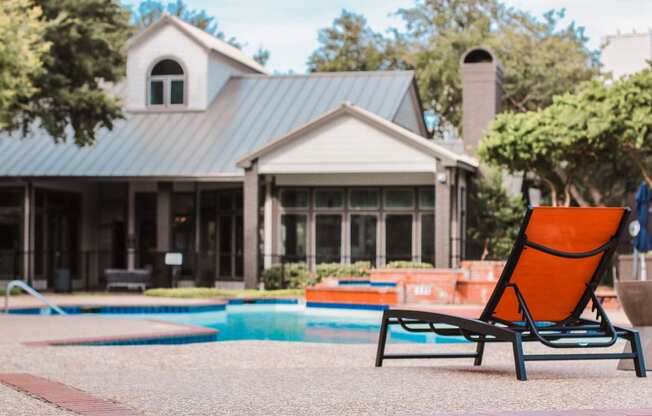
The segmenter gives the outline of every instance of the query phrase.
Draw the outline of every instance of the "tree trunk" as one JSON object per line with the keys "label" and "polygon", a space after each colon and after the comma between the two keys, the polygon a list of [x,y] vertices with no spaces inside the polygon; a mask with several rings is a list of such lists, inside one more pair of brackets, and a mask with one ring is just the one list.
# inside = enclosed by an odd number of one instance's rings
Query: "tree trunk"
{"label": "tree trunk", "polygon": [[548,188],[550,192],[551,198],[551,205],[554,207],[558,206],[558,204],[557,191],[554,183],[550,180],[541,176],[540,175],[541,180]]}

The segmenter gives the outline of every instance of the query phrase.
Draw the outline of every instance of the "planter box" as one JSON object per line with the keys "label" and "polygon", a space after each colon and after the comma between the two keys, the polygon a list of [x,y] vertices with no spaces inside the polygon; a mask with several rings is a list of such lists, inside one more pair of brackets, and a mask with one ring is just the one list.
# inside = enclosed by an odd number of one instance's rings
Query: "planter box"
{"label": "planter box", "polygon": [[323,285],[319,285],[305,289],[306,303],[344,304],[367,305],[396,305],[399,301],[399,289],[386,287],[351,287],[343,286],[335,287]]}
{"label": "planter box", "polygon": [[[618,255],[618,279],[624,281],[632,280],[633,262],[633,255],[629,254],[630,255]],[[648,254],[646,257],[646,263],[648,278],[650,280],[652,280],[652,256]]]}
{"label": "planter box", "polygon": [[486,304],[494,289],[497,281],[464,280],[463,280],[457,282],[457,303],[464,304]]}
{"label": "planter box", "polygon": [[488,280],[490,281],[497,280],[500,276],[504,267],[505,263],[504,261],[481,261],[468,260],[460,262],[460,266],[466,273],[466,280]]}

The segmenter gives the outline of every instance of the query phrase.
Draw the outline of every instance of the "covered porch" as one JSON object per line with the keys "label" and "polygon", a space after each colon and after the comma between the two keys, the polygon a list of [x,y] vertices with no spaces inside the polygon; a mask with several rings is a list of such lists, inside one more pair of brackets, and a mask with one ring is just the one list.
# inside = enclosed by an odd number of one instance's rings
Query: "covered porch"
{"label": "covered porch", "polygon": [[[79,290],[105,290],[107,270],[148,270],[151,276],[151,286],[166,287],[178,285],[213,286],[217,284],[242,286],[244,255],[243,250],[242,181],[216,182],[196,181],[98,180],[70,179],[34,179],[0,183],[0,280],[24,279],[39,289]],[[182,253],[184,263],[173,276],[171,267],[165,265],[165,254],[171,252]]]}

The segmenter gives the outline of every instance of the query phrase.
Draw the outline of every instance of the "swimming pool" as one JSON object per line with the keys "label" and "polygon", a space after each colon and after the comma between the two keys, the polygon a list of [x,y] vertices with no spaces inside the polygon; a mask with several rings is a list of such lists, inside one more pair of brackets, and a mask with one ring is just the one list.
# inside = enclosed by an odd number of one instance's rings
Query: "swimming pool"
{"label": "swimming pool", "polygon": [[[175,323],[196,325],[219,330],[216,341],[253,340],[264,340],[348,344],[376,343],[380,327],[382,312],[376,311],[344,310],[307,307],[301,304],[229,304],[221,311],[191,313],[122,314],[113,316],[128,319],[133,318],[162,320]],[[450,343],[467,342],[461,338],[439,337],[434,334],[410,333],[394,326],[389,333],[389,342],[440,343]]]}

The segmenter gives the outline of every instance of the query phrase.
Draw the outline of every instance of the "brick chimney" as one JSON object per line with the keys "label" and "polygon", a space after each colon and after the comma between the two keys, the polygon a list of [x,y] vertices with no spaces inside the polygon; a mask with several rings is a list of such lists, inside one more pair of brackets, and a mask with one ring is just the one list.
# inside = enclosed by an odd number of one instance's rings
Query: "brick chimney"
{"label": "brick chimney", "polygon": [[463,139],[465,152],[471,155],[475,155],[479,143],[484,136],[491,122],[500,111],[502,95],[502,68],[499,61],[490,50],[480,47],[476,47],[467,51],[462,57],[460,67],[463,90]]}

